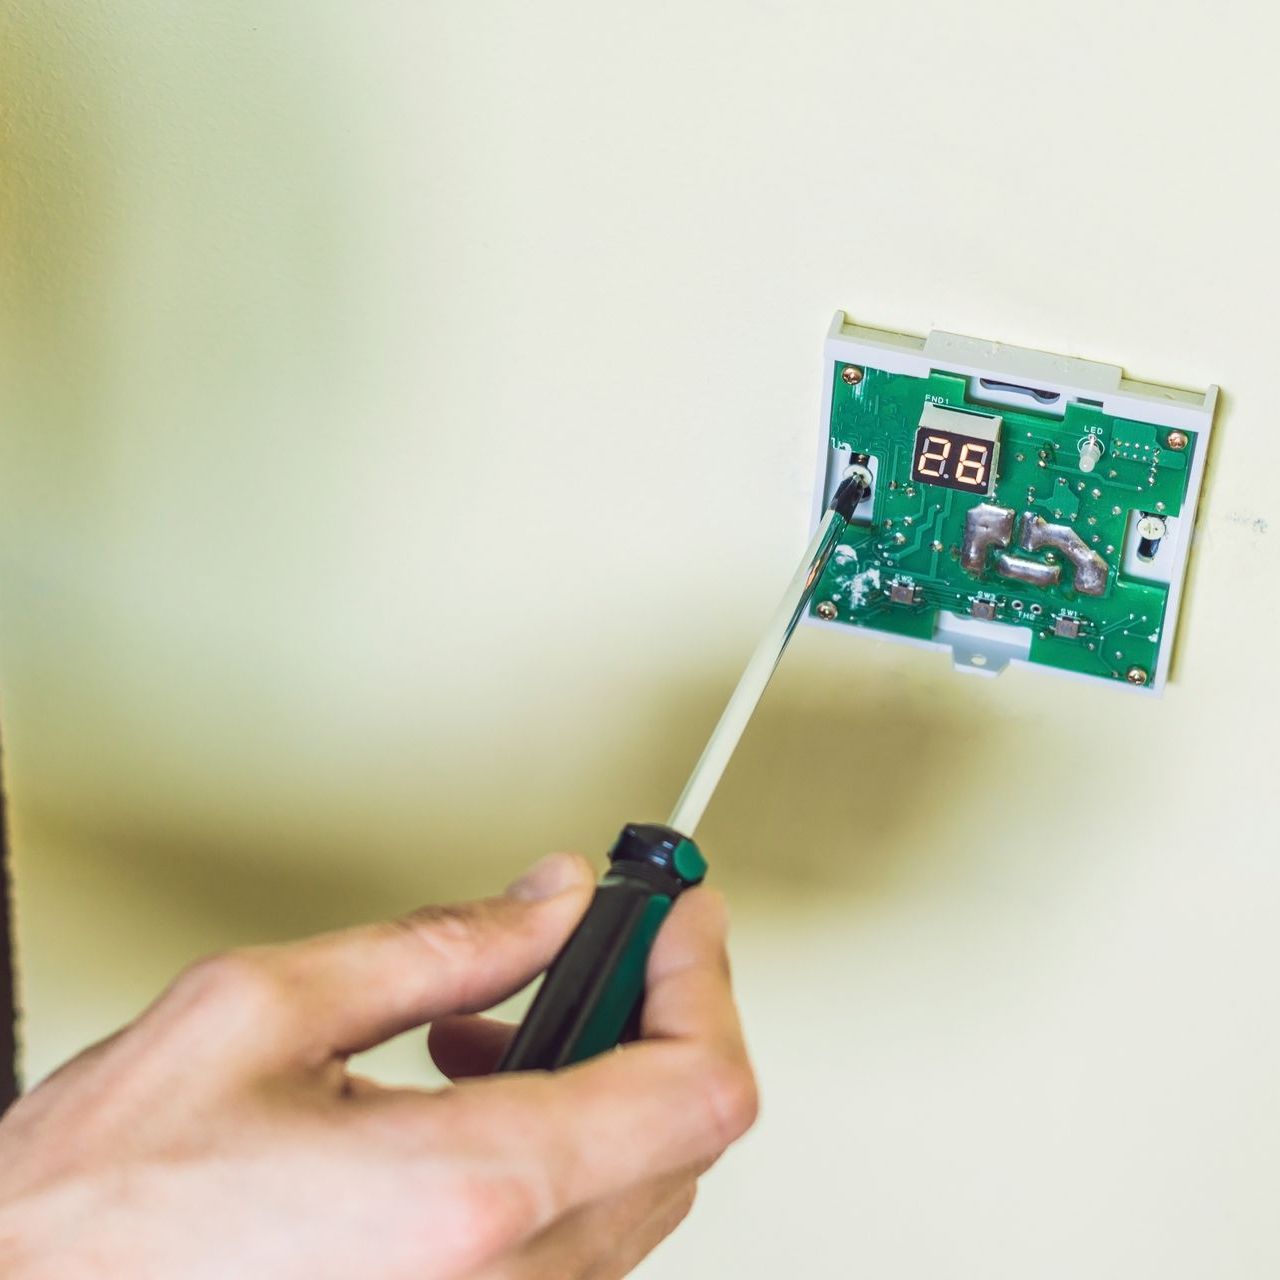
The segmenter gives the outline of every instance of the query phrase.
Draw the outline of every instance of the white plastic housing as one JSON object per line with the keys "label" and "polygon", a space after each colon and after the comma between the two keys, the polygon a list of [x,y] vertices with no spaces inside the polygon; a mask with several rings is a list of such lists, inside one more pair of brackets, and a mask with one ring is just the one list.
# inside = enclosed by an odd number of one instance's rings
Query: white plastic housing
{"label": "white plastic housing", "polygon": [[[1030,400],[1025,392],[982,388],[981,404],[1063,415],[1068,404],[1079,399],[1101,407],[1106,414],[1199,434],[1189,470],[1186,500],[1179,518],[1168,520],[1168,532],[1155,559],[1139,575],[1168,583],[1169,592],[1156,670],[1144,687],[1107,679],[1104,683],[1150,696],[1159,695],[1167,682],[1218,392],[1216,385],[1201,393],[1130,379],[1116,366],[937,331],[924,338],[854,324],[843,311],[836,312],[825,343],[822,409],[819,427],[819,458],[814,505],[815,528],[838,478],[842,455],[830,448],[830,430],[836,365],[844,363],[926,378],[934,370],[978,380],[1034,388],[1042,395]],[[1032,635],[1031,630],[942,612],[931,641],[809,617],[810,624],[922,647],[950,650],[957,671],[994,676],[1011,662],[1028,662]],[[1037,663],[1038,668],[1096,683],[1100,678]],[[1137,565],[1130,552],[1125,559],[1126,572]]]}

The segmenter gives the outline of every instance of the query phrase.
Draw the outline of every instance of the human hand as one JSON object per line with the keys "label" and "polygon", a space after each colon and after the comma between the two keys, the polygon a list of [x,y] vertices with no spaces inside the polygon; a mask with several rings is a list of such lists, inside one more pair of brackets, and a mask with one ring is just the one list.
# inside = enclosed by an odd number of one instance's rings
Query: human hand
{"label": "human hand", "polygon": [[[488,1076],[510,1033],[503,1025],[471,1016],[517,991],[547,966],[586,908],[594,881],[587,863],[570,855],[551,855],[500,898],[449,908],[428,908],[405,918],[285,945],[233,951],[193,965],[135,1023],[71,1061],[16,1105],[0,1124],[0,1273],[11,1280],[121,1276],[136,1280],[354,1280],[597,1280],[624,1275],[684,1218],[698,1177],[754,1121],[755,1090],[730,989],[722,902],[712,889],[691,890],[677,902],[651,953],[641,1041],[558,1073]],[[384,1087],[348,1072],[347,1057],[428,1021],[436,1062],[461,1083],[436,1091]]]}

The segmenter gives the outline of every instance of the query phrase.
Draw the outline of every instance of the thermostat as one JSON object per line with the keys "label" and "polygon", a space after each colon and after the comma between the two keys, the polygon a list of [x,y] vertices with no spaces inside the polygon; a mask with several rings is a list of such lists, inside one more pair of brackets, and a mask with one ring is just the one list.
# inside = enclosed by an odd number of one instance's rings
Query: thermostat
{"label": "thermostat", "polygon": [[852,455],[866,455],[873,478],[872,492],[858,508],[815,593],[810,616],[820,626],[871,631],[896,640],[949,651],[958,670],[992,675],[1019,661],[1156,694],[1166,683],[1218,390],[1196,392],[1127,379],[1120,367],[936,331],[923,338],[856,325],[838,311],[827,337],[815,522],[824,510]]}

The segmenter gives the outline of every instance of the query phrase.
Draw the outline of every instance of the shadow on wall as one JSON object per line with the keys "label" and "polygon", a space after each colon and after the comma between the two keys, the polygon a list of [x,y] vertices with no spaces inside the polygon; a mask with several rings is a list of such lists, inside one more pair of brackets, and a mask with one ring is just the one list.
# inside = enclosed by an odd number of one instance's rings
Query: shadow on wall
{"label": "shadow on wall", "polygon": [[[49,1019],[73,1016],[78,977],[112,972],[149,921],[204,920],[229,939],[290,928],[292,893],[280,865],[247,849],[228,875],[200,864],[201,840],[190,828],[153,830],[95,802],[130,775],[149,785],[115,704],[125,700],[105,641],[146,624],[116,590],[139,533],[121,475],[146,473],[157,488],[216,489],[217,478],[190,463],[184,475],[167,474],[168,443],[201,419],[214,446],[242,408],[233,392],[263,398],[265,419],[276,406],[265,393],[281,368],[302,388],[297,371],[308,356],[332,365],[352,323],[344,286],[361,265],[344,241],[350,192],[333,173],[323,60],[331,48],[321,14],[232,0],[205,12],[144,4],[68,5],[48,0],[12,0],[0,7],[0,599],[0,692],[23,939],[32,983],[51,965],[66,982],[40,988]],[[141,594],[164,591],[145,568],[135,574]],[[191,928],[195,949],[208,943]]]}
{"label": "shadow on wall", "polygon": [[[428,797],[401,797],[393,812],[370,802],[370,844],[298,812],[256,841],[228,829],[213,833],[143,815],[57,819],[45,813],[28,824],[28,839],[63,861],[56,874],[71,914],[88,920],[110,908],[112,886],[124,883],[156,921],[190,939],[186,958],[214,948],[273,940],[402,912],[419,904],[490,894],[546,848],[576,846],[598,863],[621,820],[661,818],[680,781],[678,756],[695,759],[704,725],[714,723],[723,689],[703,686],[653,707],[644,733],[597,744],[590,772],[562,773],[549,784],[495,771],[467,791],[437,791]],[[914,881],[966,875],[970,846],[945,836],[981,819],[965,805],[998,738],[1012,748],[1013,726],[975,717],[968,698],[933,702],[934,682],[851,680],[834,690],[823,657],[846,669],[848,654],[807,652],[805,632],[798,644],[809,659],[784,672],[759,713],[698,837],[711,858],[715,882],[733,898],[758,899],[792,910],[908,893]],[[662,806],[663,813],[618,812],[619,778],[627,778],[628,806]],[[352,778],[356,794],[375,780]],[[974,734],[974,722],[987,725],[985,740]]]}
{"label": "shadow on wall", "polygon": [[[646,668],[628,705],[645,717],[617,739],[571,750],[537,704],[526,706],[521,742],[452,744],[416,701],[407,743],[388,743],[383,764],[327,726],[322,707],[292,708],[232,670],[220,687],[190,647],[173,658],[150,636],[156,662],[173,661],[168,696],[191,699],[165,720],[169,738],[129,711],[158,684],[137,660],[139,619],[111,590],[126,578],[144,601],[167,584],[121,564],[155,536],[175,537],[166,515],[218,474],[285,466],[293,438],[262,459],[272,425],[287,413],[306,424],[346,419],[342,375],[322,376],[361,346],[350,278],[363,268],[349,235],[351,155],[334,165],[328,146],[359,150],[323,103],[323,31],[300,43],[288,6],[259,14],[244,4],[157,34],[154,13],[82,9],[74,19],[27,3],[1,12],[0,355],[15,367],[0,383],[6,420],[0,558],[9,613],[2,623],[17,851],[35,850],[28,873],[58,887],[47,894],[88,963],[104,918],[127,897],[109,945],[123,946],[143,918],[170,930],[174,958],[226,945],[283,937],[493,889],[548,846],[578,846],[599,859],[623,819],[663,817],[722,707],[737,666],[698,677]],[[948,844],[949,813],[964,811],[994,741],[1014,739],[942,665],[899,661],[868,641],[802,632],[699,834],[723,887],[795,905],[897,892],[915,876],[963,872],[966,854]],[[137,459],[150,460],[162,485],[174,455],[192,471],[142,522],[106,480]],[[219,610],[240,611],[255,566],[272,548],[239,544],[211,598]],[[283,564],[292,554],[267,478],[248,492]],[[515,687],[553,678],[513,661],[503,675]],[[192,540],[232,538],[214,509]],[[202,93],[210,65],[240,93]],[[189,455],[165,452],[179,431],[201,442]],[[135,684],[126,684],[111,659],[129,653]],[[284,643],[264,624],[253,645]],[[331,483],[349,489],[352,478],[338,466]],[[171,790],[158,804],[152,778]],[[308,472],[308,503],[321,481]],[[97,72],[111,68],[110,96]]]}
{"label": "shadow on wall", "polygon": [[[271,511],[271,439],[284,386],[300,419],[340,397],[312,368],[337,368],[355,324],[348,285],[360,272],[358,247],[346,243],[353,192],[331,160],[331,146],[359,147],[333,126],[324,61],[333,51],[321,15],[295,24],[289,5],[261,7],[236,0],[215,10],[168,15],[149,5],[79,6],[20,0],[0,7],[0,592],[0,675],[19,858],[22,828],[36,804],[59,823],[75,805],[91,816],[99,799],[109,803],[122,774],[145,775],[146,754],[128,732],[140,693],[120,679],[119,653],[164,644],[139,608],[169,589],[149,550],[164,539],[183,547],[174,513],[201,500],[212,514],[185,531],[188,541],[228,542],[237,532],[220,497],[225,472],[258,474],[248,496]],[[219,598],[228,615],[244,616],[245,582],[233,582]],[[261,557],[247,545],[227,576]],[[161,495],[145,513],[134,509],[139,496]]]}
{"label": "shadow on wall", "polygon": [[987,760],[1013,743],[1013,725],[983,709],[982,690],[969,681],[956,688],[941,656],[906,658],[895,671],[891,659],[874,674],[858,675],[859,663],[880,643],[861,635],[823,635],[810,640],[817,652],[793,673],[784,668],[770,697],[762,704],[737,767],[728,774],[706,837],[726,846],[726,880],[754,893],[822,901],[898,894],[916,879],[963,875],[967,846],[957,836],[981,821],[973,803]]}
{"label": "shadow on wall", "polygon": [[[91,125],[104,113],[99,81],[69,28],[37,4],[11,3],[0,9],[0,482],[0,592],[7,606],[0,622],[0,654],[7,653],[16,598],[12,583],[40,539],[27,520],[32,509],[43,508],[65,522],[74,519],[74,477],[89,475],[102,463],[102,441],[93,431],[94,384],[105,352],[100,329],[84,305],[84,285],[108,221],[109,159],[90,142]],[[10,970],[11,945],[8,823],[0,805],[0,1113],[16,1092],[16,973]],[[0,708],[9,711],[7,679],[0,691]]]}

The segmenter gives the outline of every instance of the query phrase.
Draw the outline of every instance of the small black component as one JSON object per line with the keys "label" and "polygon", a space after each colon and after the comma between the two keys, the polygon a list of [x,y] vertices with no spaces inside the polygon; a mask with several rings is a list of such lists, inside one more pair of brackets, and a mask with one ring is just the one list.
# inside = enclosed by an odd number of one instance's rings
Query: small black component
{"label": "small black component", "polygon": [[1161,543],[1167,532],[1167,524],[1164,518],[1156,513],[1143,512],[1137,524],[1137,530],[1139,537],[1137,552],[1139,559],[1149,562],[1156,557]]}

